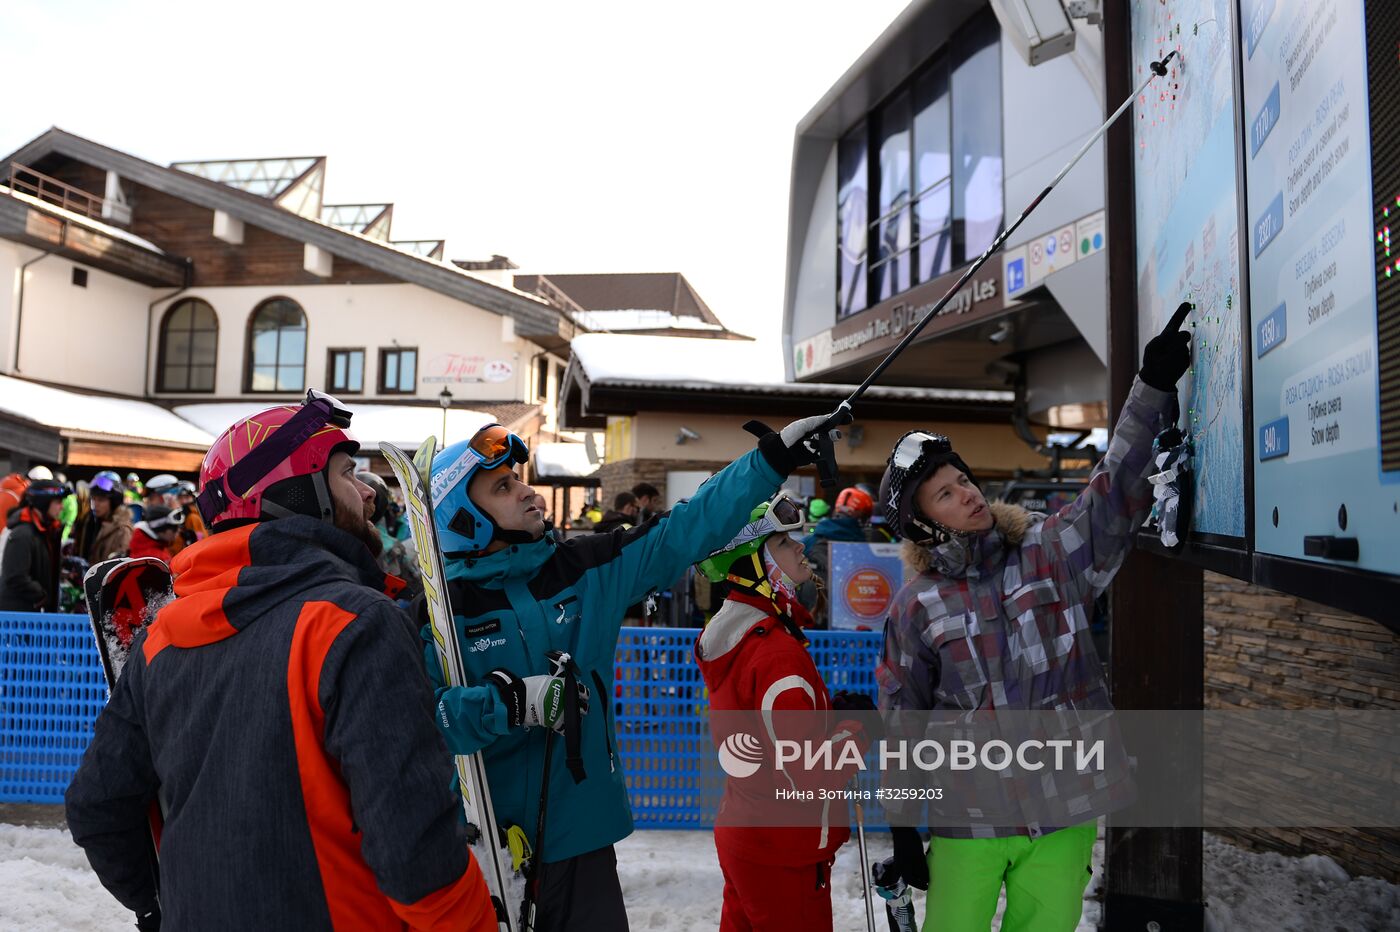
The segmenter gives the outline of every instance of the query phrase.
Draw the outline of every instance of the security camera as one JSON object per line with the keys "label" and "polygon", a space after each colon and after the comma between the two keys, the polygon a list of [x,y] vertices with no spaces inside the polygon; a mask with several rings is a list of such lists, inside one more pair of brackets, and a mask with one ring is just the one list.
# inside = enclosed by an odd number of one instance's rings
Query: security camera
{"label": "security camera", "polygon": [[688,441],[697,441],[701,439],[701,435],[688,427],[681,426],[678,431],[676,442],[677,445],[683,445]]}
{"label": "security camera", "polygon": [[988,336],[989,343],[1000,344],[1006,341],[1013,334],[1013,327],[1011,321],[1007,320],[1003,320],[995,331]]}
{"label": "security camera", "polygon": [[1101,19],[1101,0],[989,0],[1003,31],[1028,65],[1035,66],[1073,51],[1075,47],[1075,31],[1070,18],[1082,18],[1092,24]]}

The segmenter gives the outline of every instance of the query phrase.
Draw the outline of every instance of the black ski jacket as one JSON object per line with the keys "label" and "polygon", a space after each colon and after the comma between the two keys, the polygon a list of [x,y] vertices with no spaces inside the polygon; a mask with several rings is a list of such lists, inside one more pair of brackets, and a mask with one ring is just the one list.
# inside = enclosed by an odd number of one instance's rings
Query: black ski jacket
{"label": "black ski jacket", "polygon": [[412,625],[382,589],[396,587],[354,536],[312,518],[291,517],[220,532],[183,550],[173,561],[176,597],[139,637],[66,796],[68,826],[104,884],[126,907],[142,913],[157,896],[149,860],[148,808],[157,795],[165,816],[158,862],[164,930],[495,929],[481,868],[469,856],[450,756],[433,722],[433,699]]}
{"label": "black ski jacket", "polygon": [[3,554],[0,554],[0,611],[34,612],[39,611],[57,611],[59,573],[59,529],[57,525],[41,528],[39,522],[49,523],[29,505],[11,511],[7,524],[9,529]]}

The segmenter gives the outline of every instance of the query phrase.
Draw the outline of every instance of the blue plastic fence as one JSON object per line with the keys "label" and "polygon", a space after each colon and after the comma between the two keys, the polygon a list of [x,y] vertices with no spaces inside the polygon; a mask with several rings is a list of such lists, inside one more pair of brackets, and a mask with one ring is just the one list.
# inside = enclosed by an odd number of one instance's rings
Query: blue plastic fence
{"label": "blue plastic fence", "polygon": [[[623,628],[617,653],[615,694],[610,699],[637,828],[690,829],[710,826],[723,788],[713,765],[715,751],[707,730],[707,694],[691,652],[698,629]],[[59,803],[92,733],[92,724],[106,700],[106,690],[91,630],[85,616],[0,612],[0,802]],[[810,652],[830,690],[846,689],[875,696],[874,672],[881,638],[877,632],[813,631]]]}

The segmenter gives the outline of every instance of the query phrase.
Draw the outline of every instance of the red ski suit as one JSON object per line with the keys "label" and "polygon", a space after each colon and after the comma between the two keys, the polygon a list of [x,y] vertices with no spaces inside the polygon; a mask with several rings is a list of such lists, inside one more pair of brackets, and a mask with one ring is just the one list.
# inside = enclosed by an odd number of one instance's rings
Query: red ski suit
{"label": "red ski suit", "polygon": [[[715,830],[715,842],[725,882],[720,932],[818,932],[832,927],[829,874],[837,849],[851,837],[845,801],[791,801],[783,803],[782,826],[725,825],[726,815],[772,807],[778,790],[841,789],[854,777],[856,770],[778,770],[765,767],[745,779],[728,776]],[[695,655],[710,695],[711,711],[735,710],[821,713],[768,719],[767,734],[757,735],[770,761],[776,739],[832,741],[836,761],[845,742],[854,742],[862,754],[869,744],[858,724],[837,721],[829,697],[796,622],[780,612],[771,600],[741,591],[732,592],[696,642]]]}
{"label": "red ski suit", "polygon": [[154,536],[144,521],[136,525],[130,538],[128,555],[132,557],[154,557],[169,565],[172,557],[167,544]]}

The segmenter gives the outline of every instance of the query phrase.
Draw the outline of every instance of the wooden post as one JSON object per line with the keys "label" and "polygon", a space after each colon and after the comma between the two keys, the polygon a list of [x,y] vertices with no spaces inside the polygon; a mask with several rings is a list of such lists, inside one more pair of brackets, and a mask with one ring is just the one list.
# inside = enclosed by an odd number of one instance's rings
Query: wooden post
{"label": "wooden post", "polygon": [[[1204,667],[1203,572],[1197,565],[1137,550],[1128,556],[1111,589],[1110,685],[1115,706],[1120,709],[1186,710],[1202,708]],[[1104,929],[1196,932],[1203,927],[1202,829],[1116,829],[1110,816],[1107,836]],[[1111,418],[1116,416],[1124,404],[1138,366],[1133,169],[1133,119],[1120,120],[1107,135],[1105,155],[1108,165],[1107,209],[1111,246],[1109,250],[1109,361]],[[1104,7],[1106,100],[1112,107],[1132,91],[1131,51],[1127,2],[1110,2]],[[1145,781],[1149,784],[1175,778],[1158,772]],[[1198,782],[1200,772],[1176,775],[1180,780]],[[1182,767],[1197,767],[1193,754]]]}

